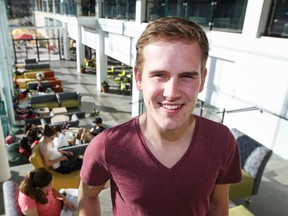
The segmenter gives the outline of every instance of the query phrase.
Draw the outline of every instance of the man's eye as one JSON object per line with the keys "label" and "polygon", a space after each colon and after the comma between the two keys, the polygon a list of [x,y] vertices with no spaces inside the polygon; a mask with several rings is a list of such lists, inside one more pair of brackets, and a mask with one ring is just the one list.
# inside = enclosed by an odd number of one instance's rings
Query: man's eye
{"label": "man's eye", "polygon": [[184,74],[180,77],[184,78],[191,79],[196,79],[198,76],[198,74]]}
{"label": "man's eye", "polygon": [[187,79],[185,78],[190,79],[195,79],[195,76],[191,75],[185,75],[181,77],[183,78]]}
{"label": "man's eye", "polygon": [[151,77],[161,77],[159,78],[165,77],[165,74],[161,73],[156,73],[151,75],[153,76]]}

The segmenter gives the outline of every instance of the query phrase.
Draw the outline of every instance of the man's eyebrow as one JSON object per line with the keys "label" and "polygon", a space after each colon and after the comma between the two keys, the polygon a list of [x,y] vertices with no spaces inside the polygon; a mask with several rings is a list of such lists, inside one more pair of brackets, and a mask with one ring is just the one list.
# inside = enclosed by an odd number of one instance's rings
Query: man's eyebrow
{"label": "man's eyebrow", "polygon": [[153,70],[148,72],[150,73],[148,74],[152,74],[153,76],[153,74],[162,73],[167,73],[167,71],[163,70]]}
{"label": "man's eyebrow", "polygon": [[196,76],[200,75],[200,73],[196,71],[188,71],[184,72],[181,72],[180,75],[191,75]]}

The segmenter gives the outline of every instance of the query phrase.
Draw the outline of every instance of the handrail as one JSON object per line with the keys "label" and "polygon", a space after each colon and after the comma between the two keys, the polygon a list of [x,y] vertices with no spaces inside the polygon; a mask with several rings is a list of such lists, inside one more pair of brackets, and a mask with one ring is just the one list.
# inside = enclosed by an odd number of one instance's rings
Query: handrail
{"label": "handrail", "polygon": [[[254,107],[249,107],[237,109],[226,111],[225,107],[223,110],[223,111],[216,112],[218,113],[216,114],[222,113],[222,116],[221,123],[225,122],[224,121],[225,113],[234,113],[245,112],[259,110],[257,107],[253,106]],[[259,111],[262,112],[262,110]]]}
{"label": "handrail", "polygon": [[[226,113],[234,113],[245,112],[259,110],[261,113],[264,112],[268,113],[277,117],[284,120],[288,121],[288,118],[285,117],[272,112],[256,106],[251,106],[253,107],[238,108],[240,109],[226,110],[224,107],[223,111],[219,111],[215,113],[220,114],[222,113],[222,117],[221,122],[222,123],[224,122],[224,118]],[[201,106],[200,116],[202,116],[205,104],[205,102],[201,100],[198,101],[201,101],[200,108]],[[216,106],[215,108],[217,108]]]}
{"label": "handrail", "polygon": [[239,108],[240,109],[228,110],[228,111],[225,109],[222,110],[224,111],[220,111],[216,113],[224,113],[222,112],[231,113],[245,112],[250,111],[259,110],[257,107],[253,106],[254,107]]}

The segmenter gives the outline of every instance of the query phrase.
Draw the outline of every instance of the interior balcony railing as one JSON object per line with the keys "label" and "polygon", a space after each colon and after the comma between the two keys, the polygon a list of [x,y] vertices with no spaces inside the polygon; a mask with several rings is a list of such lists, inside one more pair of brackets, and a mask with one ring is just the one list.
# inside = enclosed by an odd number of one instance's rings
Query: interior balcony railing
{"label": "interior balcony railing", "polygon": [[[205,28],[212,29],[241,33],[242,31],[246,9],[247,0],[241,0],[241,5],[238,0],[224,1],[217,0],[207,1],[192,1],[186,0],[182,1],[168,0],[150,0],[146,2],[146,21],[148,22],[163,17],[180,17],[194,21]],[[104,1],[101,15],[102,18],[125,20],[135,20],[135,16],[136,0],[118,0],[116,1]]]}
{"label": "interior balcony railing", "polygon": [[125,20],[135,20],[136,1],[134,0],[120,0],[116,1],[104,1],[103,4],[103,13],[102,18],[116,19]]}
{"label": "interior balcony railing", "polygon": [[41,7],[34,7],[34,10],[37,11],[41,11],[45,12],[61,14],[62,15],[81,16],[95,16],[95,3],[88,3],[90,4],[85,3],[81,3],[62,1],[64,2],[56,1],[54,5],[52,4],[45,6],[42,5]]}
{"label": "interior balcony railing", "polygon": [[284,120],[288,121],[288,118],[284,116],[279,115],[268,110],[255,106],[248,107],[236,109],[227,110],[227,109],[220,110],[219,108],[212,106],[209,104],[201,100],[198,100],[197,102],[197,106],[200,110],[199,115],[202,116],[207,117],[207,112],[211,114],[208,114],[208,115],[216,117],[216,119],[221,119],[217,121],[223,124],[226,113],[227,114],[230,114],[237,113],[254,111],[258,111],[262,113],[264,112],[277,117]]}

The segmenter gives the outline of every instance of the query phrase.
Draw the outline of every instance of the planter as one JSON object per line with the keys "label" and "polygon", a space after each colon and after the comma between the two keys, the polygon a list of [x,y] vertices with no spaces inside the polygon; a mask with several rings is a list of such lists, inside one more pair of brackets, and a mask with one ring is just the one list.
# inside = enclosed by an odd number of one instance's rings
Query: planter
{"label": "planter", "polygon": [[101,88],[101,92],[107,93],[108,91],[109,93],[109,86],[102,86]]}

